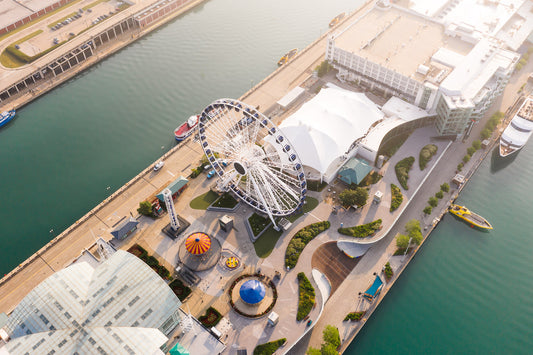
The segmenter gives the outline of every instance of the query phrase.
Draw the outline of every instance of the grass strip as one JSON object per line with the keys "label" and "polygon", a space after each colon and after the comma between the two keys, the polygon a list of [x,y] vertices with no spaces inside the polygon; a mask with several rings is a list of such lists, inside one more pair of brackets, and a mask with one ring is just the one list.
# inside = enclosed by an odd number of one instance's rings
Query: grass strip
{"label": "grass strip", "polygon": [[51,28],[58,24],[59,23],[61,23],[69,18],[70,18],[77,14],[77,12],[73,12],[68,15],[60,19],[55,22],[48,25],[49,28]]}

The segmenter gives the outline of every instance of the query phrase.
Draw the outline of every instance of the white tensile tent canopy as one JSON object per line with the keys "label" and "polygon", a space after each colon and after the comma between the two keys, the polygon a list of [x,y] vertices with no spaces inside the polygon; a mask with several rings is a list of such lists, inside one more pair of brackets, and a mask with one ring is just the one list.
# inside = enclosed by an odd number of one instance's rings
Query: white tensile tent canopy
{"label": "white tensile tent canopy", "polygon": [[[299,110],[289,117],[279,126],[284,134],[293,145],[303,164],[312,168],[324,175],[331,163],[348,152],[353,142],[365,135],[374,123],[383,119],[384,115],[373,102],[363,94],[350,91],[335,86],[331,86],[321,90],[314,98],[303,105]],[[282,148],[274,143],[277,149]],[[268,140],[273,143],[273,139]]]}

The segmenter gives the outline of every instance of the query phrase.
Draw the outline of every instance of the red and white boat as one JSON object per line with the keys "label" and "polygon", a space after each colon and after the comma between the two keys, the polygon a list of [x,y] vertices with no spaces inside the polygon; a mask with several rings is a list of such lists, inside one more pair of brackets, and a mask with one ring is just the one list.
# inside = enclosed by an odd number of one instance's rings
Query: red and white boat
{"label": "red and white boat", "polygon": [[195,127],[197,126],[199,118],[199,115],[194,115],[189,117],[187,121],[181,125],[174,131],[175,137],[175,139],[179,142],[191,135]]}

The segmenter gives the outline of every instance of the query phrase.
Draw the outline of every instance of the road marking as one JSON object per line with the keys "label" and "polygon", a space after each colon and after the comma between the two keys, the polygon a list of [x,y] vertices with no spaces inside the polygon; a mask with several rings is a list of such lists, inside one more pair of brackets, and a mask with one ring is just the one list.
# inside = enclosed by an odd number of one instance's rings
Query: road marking
{"label": "road marking", "polygon": [[175,175],[169,171],[167,169],[167,174],[168,172],[171,176],[175,177]]}

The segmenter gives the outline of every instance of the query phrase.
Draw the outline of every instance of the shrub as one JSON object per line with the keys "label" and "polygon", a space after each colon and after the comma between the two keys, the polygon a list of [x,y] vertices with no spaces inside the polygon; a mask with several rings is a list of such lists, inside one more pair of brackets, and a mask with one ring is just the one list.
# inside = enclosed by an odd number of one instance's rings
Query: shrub
{"label": "shrub", "polygon": [[464,166],[464,163],[462,162],[457,165],[457,170],[460,171],[461,171]]}
{"label": "shrub", "polygon": [[435,197],[430,197],[428,201],[428,204],[432,207],[436,207],[438,204],[438,199]]}
{"label": "shrub", "polygon": [[286,338],[282,338],[280,339],[256,346],[256,347],[253,352],[253,355],[270,355],[274,354],[276,350],[282,346],[287,340]]}
{"label": "shrub", "polygon": [[474,140],[472,144],[472,146],[476,151],[480,149],[482,145],[480,140]]}
{"label": "shrub", "polygon": [[154,266],[160,265],[159,264],[159,263],[157,259],[153,256],[149,256],[146,261],[146,264],[151,267]]}
{"label": "shrub", "polygon": [[403,201],[403,196],[399,187],[393,184],[391,184],[391,203],[390,212],[394,211],[400,206]]}
{"label": "shrub", "polygon": [[312,285],[308,279],[303,272],[297,274],[299,285],[299,300],[297,314],[297,320],[300,321],[306,317],[310,312],[315,303],[315,291]]}
{"label": "shrub", "polygon": [[339,194],[339,198],[341,202],[344,206],[352,206],[356,205],[360,207],[365,205],[367,201],[368,197],[368,192],[366,188],[357,187],[354,189],[347,189],[343,191]]}
{"label": "shrub", "polygon": [[169,286],[179,299],[183,302],[189,295],[192,292],[190,288],[183,283],[180,279],[174,279],[169,285]]}
{"label": "shrub", "polygon": [[447,183],[442,183],[444,184],[440,185],[441,191],[446,192],[446,193],[449,192],[450,188],[449,184]]}
{"label": "shrub", "polygon": [[432,213],[432,207],[430,206],[426,206],[423,211],[424,214],[429,215]]}
{"label": "shrub", "polygon": [[520,71],[522,69],[523,65],[519,62],[520,63],[517,63],[515,67],[516,71]]}
{"label": "shrub", "polygon": [[363,238],[368,236],[374,233],[381,228],[382,221],[383,220],[379,219],[372,222],[363,225],[353,226],[355,227],[339,228],[338,231],[339,233],[357,238]]}
{"label": "shrub", "polygon": [[360,311],[362,312],[351,312],[347,314],[343,321],[349,321],[347,320],[354,321],[358,321],[363,317],[366,312],[364,311]]}
{"label": "shrub", "polygon": [[222,315],[215,308],[211,307],[209,307],[206,311],[205,315],[200,316],[198,319],[204,326],[208,328],[216,326],[222,318]]}
{"label": "shrub", "polygon": [[436,145],[432,144],[428,144],[422,148],[419,154],[419,164],[420,170],[424,170],[427,164],[437,152],[438,149]]}
{"label": "shrub", "polygon": [[477,150],[473,147],[469,147],[468,149],[467,147],[467,151],[468,155],[472,156],[476,151]]}
{"label": "shrub", "polygon": [[441,199],[443,198],[443,193],[440,189],[435,195],[436,198]]}
{"label": "shrub", "polygon": [[405,190],[409,190],[408,189],[407,181],[409,177],[409,170],[411,169],[413,162],[414,164],[415,158],[411,156],[406,158],[405,158],[396,164],[395,169],[396,174],[397,178],[400,183],[400,184]]}
{"label": "shrub", "polygon": [[466,163],[470,160],[471,156],[468,154],[463,157],[463,162]]}
{"label": "shrub", "polygon": [[298,231],[293,237],[289,243],[287,247],[285,258],[285,263],[288,268],[291,269],[295,267],[299,257],[305,246],[320,233],[326,230],[331,226],[329,221],[316,222],[318,223],[311,224]]}
{"label": "shrub", "polygon": [[384,267],[384,272],[386,280],[390,280],[393,275],[393,271],[391,266],[389,262],[387,262]]}

